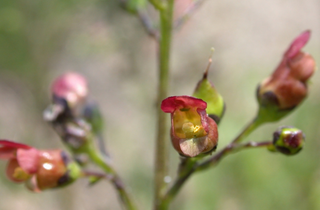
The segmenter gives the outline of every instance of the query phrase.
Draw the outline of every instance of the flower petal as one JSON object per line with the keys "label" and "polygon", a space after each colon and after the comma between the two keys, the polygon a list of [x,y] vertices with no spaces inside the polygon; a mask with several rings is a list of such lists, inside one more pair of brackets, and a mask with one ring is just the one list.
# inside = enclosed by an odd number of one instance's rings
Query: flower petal
{"label": "flower petal", "polygon": [[39,151],[33,148],[29,149],[18,149],[17,152],[17,159],[19,164],[21,168],[30,174],[33,174],[37,172],[39,163]]}
{"label": "flower petal", "polygon": [[205,110],[207,106],[207,103],[204,101],[200,99],[188,96],[174,96],[166,98],[162,101],[161,106],[162,111],[166,112],[167,113],[173,113],[176,109],[183,108],[192,107],[196,107],[199,109]]}
{"label": "flower petal", "polygon": [[25,183],[27,188],[31,191],[38,193],[42,191],[39,189],[37,179],[35,174],[34,176]]}
{"label": "flower petal", "polygon": [[18,148],[27,149],[32,148],[29,146],[24,144],[18,143],[12,141],[4,140],[0,140],[0,159],[8,159],[15,158],[15,155],[16,151]]}
{"label": "flower petal", "polygon": [[194,157],[202,153],[203,151],[206,147],[207,140],[207,136],[204,136],[204,137],[188,139],[180,139],[180,148],[184,156]]}
{"label": "flower petal", "polygon": [[309,39],[310,39],[311,34],[312,33],[308,30],[300,34],[292,43],[289,48],[285,53],[284,55],[285,57],[290,59],[292,58],[299,53],[301,49],[305,46]]}
{"label": "flower petal", "polygon": [[33,148],[27,145],[11,141],[7,140],[0,140],[0,146],[12,148],[16,148],[16,149],[20,148],[24,149],[28,149]]}
{"label": "flower petal", "polygon": [[17,149],[8,147],[4,147],[0,148],[0,159],[7,159],[5,160],[15,158],[15,153]]}

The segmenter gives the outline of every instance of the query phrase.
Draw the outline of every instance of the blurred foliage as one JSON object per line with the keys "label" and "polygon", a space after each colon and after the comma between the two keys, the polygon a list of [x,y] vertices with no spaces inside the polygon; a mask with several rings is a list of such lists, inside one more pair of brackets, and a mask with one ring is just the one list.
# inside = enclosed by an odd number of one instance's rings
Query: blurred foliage
{"label": "blurred foliage", "polygon": [[[41,121],[41,111],[48,102],[49,82],[60,73],[70,69],[79,71],[87,77],[94,97],[98,99],[107,123],[106,136],[110,153],[127,183],[131,188],[141,209],[149,209],[152,199],[154,120],[156,81],[156,61],[155,44],[145,33],[138,19],[133,15],[127,14],[118,1],[102,0],[57,0],[53,1],[27,0],[0,0],[0,137],[17,141],[32,142],[33,146],[50,147],[62,147],[57,138],[49,126]],[[320,64],[320,43],[319,4],[318,0],[284,2],[279,0],[240,3],[234,0],[225,2],[208,1],[174,37],[170,95],[191,94],[196,83],[201,77],[207,62],[209,51],[212,46],[216,49],[210,77],[226,102],[227,110],[219,128],[220,136],[219,149],[228,143],[245,125],[256,112],[255,90],[257,83],[271,73],[291,39],[307,28],[312,29],[313,35],[307,49]],[[320,77],[317,71],[310,89],[310,96],[295,112],[281,122],[265,125],[249,136],[250,140],[268,140],[279,125],[292,125],[303,130],[306,135],[306,144],[301,153],[293,157],[287,157],[260,149],[245,151],[228,156],[216,168],[197,174],[191,178],[173,204],[172,209],[195,210],[226,209],[230,210],[283,209],[299,210],[304,209],[320,209],[320,144],[319,137]],[[4,174],[5,163],[0,162],[0,210],[39,209],[51,210],[120,209],[112,187],[107,183],[87,189],[87,182],[81,181],[63,190],[51,191],[40,194],[31,194],[22,187],[8,182]],[[178,155],[171,149],[171,176],[175,177]]]}

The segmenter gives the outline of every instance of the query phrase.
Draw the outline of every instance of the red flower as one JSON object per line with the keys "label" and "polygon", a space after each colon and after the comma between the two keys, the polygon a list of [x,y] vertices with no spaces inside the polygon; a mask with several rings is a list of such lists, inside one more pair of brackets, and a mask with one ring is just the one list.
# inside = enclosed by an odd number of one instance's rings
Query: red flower
{"label": "red flower", "polygon": [[27,145],[10,141],[4,140],[0,140],[0,159],[4,159],[9,161],[7,167],[6,173],[9,179],[13,181],[18,183],[25,182],[28,188],[33,191],[38,192],[45,189],[50,188],[58,187],[58,186],[66,184],[65,181],[74,181],[67,178],[69,168],[67,166],[68,162],[66,154],[60,150],[38,150],[34,148]]}
{"label": "red flower", "polygon": [[311,55],[308,54],[301,51],[310,38],[310,31],[305,31],[295,39],[284,54],[281,62],[277,68],[270,77],[264,80],[261,84],[258,90],[258,96],[259,102],[263,104],[272,103],[276,103],[279,109],[291,109],[301,103],[306,96],[308,92],[307,87],[307,80],[311,77],[315,70],[315,62]]}
{"label": "red flower", "polygon": [[161,108],[165,113],[171,113],[171,137],[172,143],[174,147],[180,154],[185,156],[194,157],[200,154],[207,153],[215,149],[217,145],[218,139],[218,135],[217,126],[215,122],[208,116],[205,110],[207,106],[206,102],[200,99],[188,96],[174,96],[166,98],[162,101]]}

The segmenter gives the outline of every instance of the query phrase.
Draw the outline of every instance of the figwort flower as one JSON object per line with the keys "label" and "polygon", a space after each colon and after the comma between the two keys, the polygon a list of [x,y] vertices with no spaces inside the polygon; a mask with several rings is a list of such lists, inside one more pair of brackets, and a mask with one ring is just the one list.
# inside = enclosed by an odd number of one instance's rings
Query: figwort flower
{"label": "figwort flower", "polygon": [[200,99],[188,96],[174,96],[166,98],[162,101],[161,108],[165,113],[171,113],[171,137],[172,143],[174,147],[181,155],[190,157],[194,157],[200,154],[208,153],[212,151],[216,148],[218,140],[218,133],[217,126],[214,120],[209,117],[205,111],[207,106],[206,102]]}
{"label": "figwort flower", "polygon": [[307,82],[314,72],[315,70],[315,62],[311,55],[303,52],[301,50],[309,40],[310,36],[310,31],[305,31],[294,40],[287,51],[285,52],[281,62],[271,76],[261,82],[257,91],[257,96],[260,106],[271,116],[269,121],[275,121],[281,118],[298,105],[304,100],[308,93]]}
{"label": "figwort flower", "polygon": [[38,150],[27,145],[5,140],[0,140],[0,159],[8,160],[8,163],[6,172],[9,179],[15,182],[20,183],[24,182],[29,189],[36,192],[46,189],[60,187],[69,184],[76,180],[80,175],[80,169],[78,165],[68,157],[66,153],[61,150]]}
{"label": "figwort flower", "polygon": [[273,144],[275,148],[277,151],[286,155],[294,155],[301,151],[303,147],[303,145],[305,141],[305,137],[304,133],[300,130],[296,128],[292,127],[284,126],[285,127],[280,127],[273,135]]}

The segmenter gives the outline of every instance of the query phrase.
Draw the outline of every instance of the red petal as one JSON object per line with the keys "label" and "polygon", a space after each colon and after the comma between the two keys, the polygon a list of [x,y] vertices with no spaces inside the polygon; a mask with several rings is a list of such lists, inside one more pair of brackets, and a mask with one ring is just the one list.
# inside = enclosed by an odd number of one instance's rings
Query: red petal
{"label": "red petal", "polygon": [[207,108],[207,103],[204,101],[200,99],[188,96],[173,96],[167,98],[162,101],[161,106],[162,111],[166,112],[167,113],[173,113],[176,109],[180,108],[184,108],[192,107],[204,110]]}
{"label": "red petal", "polygon": [[25,150],[26,149],[18,149],[17,152],[17,159],[20,166],[23,170],[30,174],[33,174],[37,172],[39,163],[39,151],[33,148]]}
{"label": "red petal", "polygon": [[33,148],[27,145],[11,141],[7,140],[0,140],[0,146],[2,145],[3,147],[14,148],[19,149],[17,148],[28,149]]}
{"label": "red petal", "polygon": [[30,149],[31,147],[27,145],[6,140],[0,140],[0,146],[3,146],[1,147],[0,148],[0,159],[8,159],[15,158],[15,154],[17,149],[19,148],[26,149]]}
{"label": "red petal", "polygon": [[310,39],[311,34],[312,33],[308,30],[300,34],[292,43],[289,48],[285,53],[284,56],[289,59],[292,58],[299,53],[301,49],[305,46],[309,39]]}
{"label": "red petal", "polygon": [[8,147],[4,147],[0,148],[0,159],[6,159],[6,160],[10,159],[15,158],[15,154],[17,149]]}

